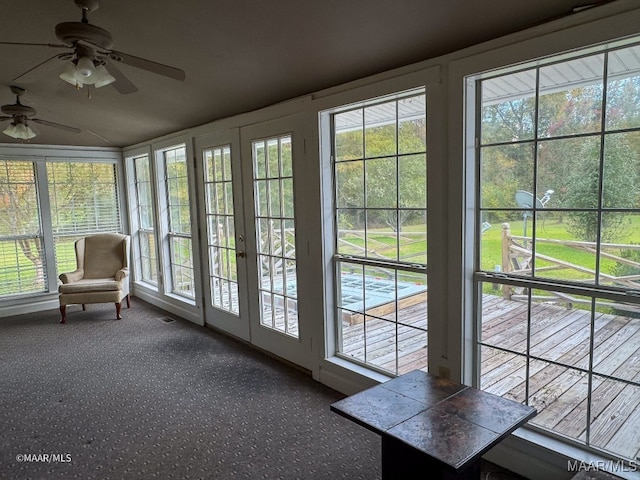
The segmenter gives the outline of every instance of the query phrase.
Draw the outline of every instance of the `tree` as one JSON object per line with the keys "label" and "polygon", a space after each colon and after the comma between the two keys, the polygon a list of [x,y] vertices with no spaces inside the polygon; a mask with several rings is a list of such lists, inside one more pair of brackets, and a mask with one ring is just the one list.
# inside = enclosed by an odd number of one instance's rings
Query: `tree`
{"label": "tree", "polygon": [[[598,159],[600,154],[600,142],[585,142],[578,156],[573,159],[571,172],[565,180],[567,191],[564,204],[567,208],[575,208],[580,210],[567,213],[569,223],[568,230],[578,238],[587,241],[597,241],[599,224],[601,225],[600,238],[604,242],[619,238],[628,223],[627,215],[621,212],[603,213],[601,222],[595,212],[600,200],[600,172]],[[602,193],[602,208],[626,209],[636,207],[639,191],[637,167],[640,159],[630,147],[623,134],[608,136],[605,146],[603,164]],[[596,159],[595,163],[587,159]]]}

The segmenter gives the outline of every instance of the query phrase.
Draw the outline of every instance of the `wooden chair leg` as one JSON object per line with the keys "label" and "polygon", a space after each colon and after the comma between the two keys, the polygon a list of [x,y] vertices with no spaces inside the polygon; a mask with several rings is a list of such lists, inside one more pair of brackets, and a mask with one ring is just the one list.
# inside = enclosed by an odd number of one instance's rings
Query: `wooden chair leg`
{"label": "wooden chair leg", "polygon": [[122,316],[121,318],[120,312],[121,308],[121,303],[119,302],[117,303],[115,303],[116,309],[116,320],[121,320]]}
{"label": "wooden chair leg", "polygon": [[128,294],[126,297],[127,308],[130,308],[130,297]]}
{"label": "wooden chair leg", "polygon": [[66,305],[62,305],[60,306],[61,318],[60,323],[62,324],[66,323]]}

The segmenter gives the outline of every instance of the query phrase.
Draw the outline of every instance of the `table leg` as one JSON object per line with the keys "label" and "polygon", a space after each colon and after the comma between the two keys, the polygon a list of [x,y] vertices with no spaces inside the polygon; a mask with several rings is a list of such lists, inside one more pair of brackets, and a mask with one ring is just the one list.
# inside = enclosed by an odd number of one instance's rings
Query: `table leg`
{"label": "table leg", "polygon": [[481,476],[480,468],[481,464],[480,459],[473,462],[460,472],[456,472],[442,463],[392,437],[382,435],[382,480],[395,480],[400,479],[407,480],[418,479],[423,480],[427,478],[437,480],[480,480]]}

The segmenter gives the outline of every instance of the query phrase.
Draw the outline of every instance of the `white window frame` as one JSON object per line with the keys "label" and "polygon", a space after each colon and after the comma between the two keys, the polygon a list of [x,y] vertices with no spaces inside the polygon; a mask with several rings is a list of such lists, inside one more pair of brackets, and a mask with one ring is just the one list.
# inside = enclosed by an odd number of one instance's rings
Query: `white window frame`
{"label": "white window frame", "polygon": [[[143,149],[128,152],[125,160],[127,177],[128,205],[128,210],[132,239],[132,264],[134,268],[132,273],[133,281],[142,284],[147,288],[157,291],[161,281],[159,263],[157,224],[158,226],[155,164],[152,154],[149,149]],[[141,158],[147,158],[149,165],[149,186],[151,193],[151,201],[153,225],[153,229],[144,229],[141,225],[139,209],[139,193],[137,187],[138,181],[136,172],[135,161]],[[155,269],[156,281],[144,278],[143,275],[141,235],[154,235],[155,252]]]}
{"label": "white window frame", "polygon": [[[514,64],[514,66],[499,69],[482,74],[469,75],[465,79],[466,116],[465,121],[465,152],[466,156],[465,185],[468,192],[464,225],[474,235],[468,235],[465,244],[465,271],[468,275],[464,281],[467,294],[464,298],[468,331],[474,331],[473,336],[466,335],[465,349],[464,374],[475,386],[480,386],[480,313],[478,305],[482,283],[495,283],[500,285],[521,286],[531,289],[550,290],[588,297],[594,302],[599,299],[631,303],[639,303],[635,294],[620,288],[614,288],[592,284],[574,284],[564,281],[557,282],[544,278],[513,276],[485,271],[479,269],[479,240],[482,228],[479,201],[479,173],[477,165],[478,147],[479,143],[476,139],[476,109],[480,103],[476,98],[476,82],[484,78],[523,69],[523,65],[543,65],[550,62],[557,62],[584,55],[613,50],[620,47],[638,42],[638,37],[609,42],[605,45],[586,47],[574,52],[555,55],[549,58]],[[528,431],[540,432],[546,437],[550,437],[549,443],[564,444],[561,449],[576,454],[571,445],[593,454],[611,458],[611,453],[595,447],[572,441],[542,428],[527,426]],[[597,135],[606,135],[607,130],[602,130]],[[595,375],[602,376],[596,372],[591,372]],[[529,437],[539,441],[538,437]],[[548,443],[545,439],[540,443]],[[468,242],[471,237],[474,242]],[[521,435],[526,438],[527,433]],[[473,337],[473,342],[468,341]]]}
{"label": "white window frame", "polygon": [[35,311],[39,308],[54,308],[57,304],[57,292],[59,283],[55,255],[55,243],[52,226],[47,169],[47,164],[58,162],[105,163],[114,166],[116,182],[114,186],[119,217],[117,229],[120,233],[126,231],[123,219],[125,191],[122,179],[123,171],[121,167],[122,157],[119,149],[105,148],[63,147],[34,146],[30,145],[5,145],[0,147],[0,159],[13,160],[33,163],[36,174],[37,196],[40,209],[39,213],[44,244],[44,260],[46,267],[46,285],[43,291],[28,293],[2,298],[3,306],[0,311],[5,311],[9,314],[14,314],[18,311],[23,312]]}

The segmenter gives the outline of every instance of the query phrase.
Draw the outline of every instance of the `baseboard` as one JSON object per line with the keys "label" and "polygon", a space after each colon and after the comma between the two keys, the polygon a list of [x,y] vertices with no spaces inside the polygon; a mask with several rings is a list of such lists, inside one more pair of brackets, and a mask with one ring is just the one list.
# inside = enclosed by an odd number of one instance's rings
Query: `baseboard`
{"label": "baseboard", "polygon": [[531,480],[571,480],[580,470],[587,470],[592,473],[596,468],[627,480],[638,480],[640,468],[637,463],[627,466],[622,465],[619,461],[608,459],[598,454],[560,441],[528,428],[520,428],[482,457],[487,460],[510,470]]}
{"label": "baseboard", "polygon": [[541,446],[525,440],[515,435],[511,435],[482,457],[487,460],[531,480],[569,480],[575,473],[568,472],[568,458]]}
{"label": "baseboard", "polygon": [[390,377],[382,375],[365,368],[360,368],[352,363],[336,357],[321,361],[319,366],[316,380],[325,385],[346,395],[352,395],[365,389],[379,384],[390,379]]}
{"label": "baseboard", "polygon": [[172,301],[172,299],[164,296],[160,296],[158,292],[150,291],[139,285],[132,285],[132,295],[141,299],[148,303],[160,308],[200,326],[204,326],[204,320],[197,307],[190,305],[186,305]]}
{"label": "baseboard", "polygon": [[58,293],[54,295],[50,295],[38,297],[28,297],[19,299],[3,301],[3,305],[0,308],[0,318],[37,312],[46,310],[59,309]]}

